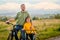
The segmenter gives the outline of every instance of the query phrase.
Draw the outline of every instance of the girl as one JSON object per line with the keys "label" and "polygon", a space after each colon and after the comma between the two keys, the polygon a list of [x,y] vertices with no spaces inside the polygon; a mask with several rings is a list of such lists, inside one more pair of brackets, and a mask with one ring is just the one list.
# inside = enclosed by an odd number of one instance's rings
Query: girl
{"label": "girl", "polygon": [[25,21],[25,23],[23,29],[24,30],[26,31],[26,40],[28,40],[28,36],[29,36],[31,40],[34,40],[34,36],[36,32],[34,27],[33,27],[31,22],[30,17],[27,17]]}

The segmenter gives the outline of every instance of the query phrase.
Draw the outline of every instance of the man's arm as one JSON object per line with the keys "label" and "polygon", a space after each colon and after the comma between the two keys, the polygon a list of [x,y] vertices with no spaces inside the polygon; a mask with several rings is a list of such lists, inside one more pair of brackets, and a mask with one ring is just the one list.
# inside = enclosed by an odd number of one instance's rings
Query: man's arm
{"label": "man's arm", "polygon": [[16,21],[18,18],[19,12],[18,12],[15,18]]}

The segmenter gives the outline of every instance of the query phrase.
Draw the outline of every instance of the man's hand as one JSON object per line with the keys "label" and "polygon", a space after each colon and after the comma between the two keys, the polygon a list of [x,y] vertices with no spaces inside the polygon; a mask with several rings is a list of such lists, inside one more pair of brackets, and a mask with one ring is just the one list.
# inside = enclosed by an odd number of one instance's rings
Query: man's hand
{"label": "man's hand", "polygon": [[8,20],[7,19],[6,24],[9,24],[11,22]]}

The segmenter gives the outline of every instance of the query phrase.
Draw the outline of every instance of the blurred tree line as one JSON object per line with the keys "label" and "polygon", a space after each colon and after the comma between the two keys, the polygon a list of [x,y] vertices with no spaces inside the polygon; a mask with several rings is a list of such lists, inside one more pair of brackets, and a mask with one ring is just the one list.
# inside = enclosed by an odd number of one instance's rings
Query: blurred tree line
{"label": "blurred tree line", "polygon": [[57,14],[53,16],[55,19],[60,19],[60,14]]}
{"label": "blurred tree line", "polygon": [[0,16],[0,21],[4,21],[4,22],[9,19],[5,16]]}
{"label": "blurred tree line", "polygon": [[56,15],[52,15],[48,17],[44,18],[45,17],[39,18],[41,17],[35,17],[35,16],[31,19],[36,20],[47,19],[60,19],[60,14],[54,14]]}
{"label": "blurred tree line", "polygon": [[[60,19],[60,14],[57,14],[53,15],[49,16],[51,17],[44,18],[36,17],[37,16],[32,17],[33,20],[37,20],[46,19]],[[10,17],[4,16],[0,16],[0,21],[5,21],[3,22],[8,21],[6,20],[13,18],[11,19],[15,19],[15,17]]]}
{"label": "blurred tree line", "polygon": [[4,22],[8,20],[13,21],[15,21],[15,18],[10,16],[9,17],[5,16],[0,16],[0,21],[3,21]]}

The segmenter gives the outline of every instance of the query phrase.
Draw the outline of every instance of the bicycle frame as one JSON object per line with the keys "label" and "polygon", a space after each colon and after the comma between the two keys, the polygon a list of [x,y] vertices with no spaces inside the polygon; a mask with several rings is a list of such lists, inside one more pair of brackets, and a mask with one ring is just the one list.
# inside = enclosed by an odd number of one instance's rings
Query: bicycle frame
{"label": "bicycle frame", "polygon": [[[8,40],[13,40],[13,38],[14,36],[16,40],[18,40],[17,31],[16,33],[15,26],[17,26],[12,24],[12,23],[7,22],[7,24],[9,24],[13,25],[13,29],[11,30],[10,31],[9,35],[7,39]],[[16,38],[16,36],[17,36],[17,37]]]}

